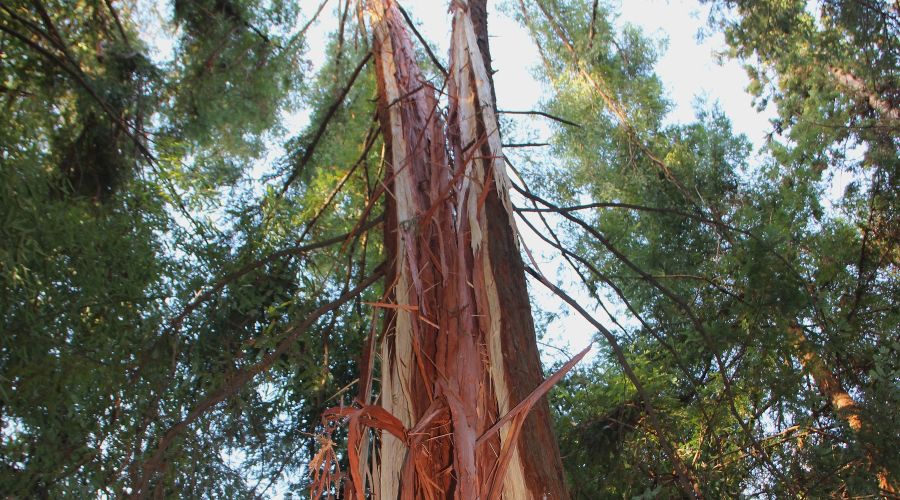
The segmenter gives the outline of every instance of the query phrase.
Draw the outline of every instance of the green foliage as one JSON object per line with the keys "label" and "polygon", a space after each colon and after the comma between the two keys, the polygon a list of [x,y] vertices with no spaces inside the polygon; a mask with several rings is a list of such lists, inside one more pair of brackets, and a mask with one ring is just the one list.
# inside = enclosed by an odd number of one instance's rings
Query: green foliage
{"label": "green foliage", "polygon": [[[815,20],[800,2],[737,2],[737,14],[723,22],[735,56],[748,58],[758,97],[777,103],[780,118],[773,125],[788,141],[771,140],[760,164],[749,164],[749,141],[732,133],[729,121],[716,107],[700,102],[695,123],[663,126],[666,107],[652,68],[654,53],[633,28],[613,29],[606,6],[593,20],[590,2],[529,2],[520,14],[543,52],[545,77],[554,90],[546,111],[581,124],[582,128],[558,127],[553,154],[560,161],[541,181],[543,195],[565,204],[602,203],[596,208],[571,213],[594,231],[565,218],[559,221],[573,252],[584,258],[578,269],[597,298],[627,305],[632,319],[619,335],[638,378],[651,389],[652,401],[665,425],[665,436],[654,435],[633,392],[622,390],[621,368],[612,356],[600,356],[595,366],[568,380],[556,393],[560,442],[573,490],[578,498],[679,496],[661,438],[673,441],[707,497],[833,495],[839,490],[862,496],[876,491],[873,461],[898,474],[890,450],[896,450],[897,384],[873,371],[872,363],[896,365],[880,353],[892,352],[896,339],[896,252],[896,222],[886,222],[896,212],[896,140],[884,135],[897,124],[864,103],[868,101],[836,83],[827,68],[832,66],[861,71],[863,58],[872,58],[861,78],[881,89],[895,88],[896,66],[884,33],[896,27],[888,6],[868,7],[861,3],[828,2]],[[835,415],[804,366],[787,327],[799,323],[821,357],[863,409],[863,417],[872,424],[857,434]],[[844,199],[826,203],[827,169],[849,169],[869,177],[851,184]],[[866,8],[881,8],[885,15],[876,20]],[[639,47],[643,58],[633,58],[628,47]],[[862,156],[847,148],[847,141],[862,149]],[[627,110],[624,120],[615,108]]]}
{"label": "green foliage", "polygon": [[[134,23],[139,5],[101,2],[5,3],[0,12],[0,80],[4,113],[0,114],[0,333],[0,491],[15,498],[125,496],[146,479],[145,490],[166,496],[242,497],[303,480],[300,472],[317,446],[312,435],[323,409],[342,402],[341,388],[352,390],[356,360],[366,334],[367,314],[360,305],[367,293],[314,321],[262,375],[243,385],[234,378],[265,359],[295,325],[370,274],[381,258],[378,238],[363,233],[341,244],[302,251],[303,245],[350,230],[374,190],[377,147],[372,148],[329,205],[323,200],[359,156],[372,113],[363,110],[372,91],[370,74],[341,105],[338,118],[347,131],[362,131],[354,137],[330,133],[294,190],[284,196],[270,195],[249,166],[277,138],[282,113],[295,106],[302,70],[303,35],[295,26],[299,10],[293,3],[177,2],[168,27],[179,30],[171,60],[151,51]],[[157,474],[144,471],[166,432],[228,384],[237,384],[235,394],[202,414],[174,439]],[[320,210],[322,214],[306,233],[303,226]]]}
{"label": "green foliage", "polygon": [[175,23],[182,30],[172,76],[172,107],[168,117],[172,122],[172,134],[185,142],[189,152],[220,155],[224,153],[247,157],[257,156],[263,148],[260,138],[276,124],[292,90],[298,83],[302,66],[297,49],[304,41],[291,29],[297,14],[298,6],[280,1],[272,2],[265,6],[251,2],[224,0],[189,1],[178,0],[174,2]]}

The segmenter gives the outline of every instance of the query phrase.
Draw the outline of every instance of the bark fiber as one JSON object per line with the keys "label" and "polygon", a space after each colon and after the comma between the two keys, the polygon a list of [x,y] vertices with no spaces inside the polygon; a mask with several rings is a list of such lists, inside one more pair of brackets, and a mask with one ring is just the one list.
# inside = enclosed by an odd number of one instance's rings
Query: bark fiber
{"label": "bark fiber", "polygon": [[[355,498],[567,499],[557,444],[553,435],[548,406],[542,395],[548,385],[544,382],[512,212],[496,114],[487,46],[485,1],[450,1],[453,23],[446,107],[439,106],[437,90],[424,78],[416,63],[414,48],[397,5],[391,0],[370,0],[365,6],[372,31],[379,100],[379,118],[385,142],[386,188],[385,246],[389,261],[386,299],[375,306],[385,309],[386,324],[377,348],[380,400],[370,407],[368,394],[360,394],[360,408],[332,412],[350,420],[350,473]],[[374,440],[367,440],[363,427],[380,429]]]}

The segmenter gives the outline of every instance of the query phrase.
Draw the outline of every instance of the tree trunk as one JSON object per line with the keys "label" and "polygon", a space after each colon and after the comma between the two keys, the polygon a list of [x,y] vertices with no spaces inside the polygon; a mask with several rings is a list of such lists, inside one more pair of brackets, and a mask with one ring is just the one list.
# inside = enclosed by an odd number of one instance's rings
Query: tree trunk
{"label": "tree trunk", "polygon": [[[800,359],[801,365],[809,372],[820,391],[829,401],[835,414],[839,419],[844,420],[853,431],[858,434],[863,431],[867,423],[862,419],[860,407],[850,394],[842,387],[838,379],[816,352],[799,325],[794,324],[789,327],[789,332]],[[888,470],[883,466],[879,464],[870,446],[864,444],[866,451],[866,457],[874,471],[880,489],[883,494],[889,494],[893,497],[897,495],[897,490],[892,481]]]}
{"label": "tree trunk", "polygon": [[[483,0],[472,8],[463,0],[451,1],[453,23],[446,120],[439,109],[434,88],[423,78],[416,64],[414,49],[393,0],[372,0],[367,7],[373,31],[379,99],[379,118],[386,143],[387,179],[385,245],[391,265],[388,279],[387,324],[380,347],[381,406],[403,426],[385,423],[391,418],[381,415],[382,435],[371,458],[372,485],[364,485],[365,462],[352,472],[357,499],[367,492],[378,498],[504,498],[508,499],[567,498],[558,450],[552,431],[548,407],[542,398],[530,413],[518,412],[494,433],[494,423],[531,395],[543,379],[510,202],[486,54],[479,46],[476,25],[486,43],[486,20]],[[351,447],[362,446],[361,438],[351,438]],[[350,453],[364,454],[360,447]]]}

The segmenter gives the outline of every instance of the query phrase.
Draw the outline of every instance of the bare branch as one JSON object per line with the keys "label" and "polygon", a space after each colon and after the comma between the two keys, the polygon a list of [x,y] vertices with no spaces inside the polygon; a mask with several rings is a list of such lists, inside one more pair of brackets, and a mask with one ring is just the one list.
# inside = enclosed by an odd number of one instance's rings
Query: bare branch
{"label": "bare branch", "polygon": [[540,147],[546,147],[552,145],[549,143],[506,143],[501,145],[504,148],[519,148]]}
{"label": "bare branch", "polygon": [[737,410],[735,403],[736,398],[731,380],[728,376],[727,366],[723,360],[720,350],[713,347],[716,345],[701,319],[690,305],[681,297],[633,262],[622,251],[615,247],[607,237],[591,225],[548,201],[515,185],[515,189],[527,197],[555,210],[568,220],[579,226],[599,242],[624,265],[630,269],[677,305],[683,312],[700,335],[715,361],[718,374],[722,380],[730,412],[741,428],[747,439],[763,459],[769,471],[791,490],[799,494],[797,487],[794,483],[788,481],[784,474],[772,461],[771,457],[754,436],[751,428]]}
{"label": "bare branch", "polygon": [[542,116],[558,122],[578,128],[583,128],[580,124],[574,122],[542,111],[522,111],[502,110],[498,110],[498,114],[519,115],[533,115]]}

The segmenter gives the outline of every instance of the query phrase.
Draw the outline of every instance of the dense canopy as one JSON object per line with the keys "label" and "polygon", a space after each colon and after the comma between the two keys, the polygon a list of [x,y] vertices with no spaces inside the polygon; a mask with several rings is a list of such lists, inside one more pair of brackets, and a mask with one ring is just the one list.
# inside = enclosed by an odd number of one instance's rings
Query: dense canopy
{"label": "dense canopy", "polygon": [[[375,400],[383,378],[367,344],[388,330],[392,238],[418,221],[390,221],[394,181],[380,108],[378,50],[365,1],[219,0],[11,0],[0,3],[0,443],[0,495],[11,498],[211,497],[232,498],[309,497],[312,485],[320,497],[350,495],[346,427],[322,424],[328,408],[360,406],[361,379]],[[704,0],[696,6],[708,15],[706,34],[725,34],[727,57],[745,64],[755,105],[773,113],[764,145],[734,132],[729,116],[713,102],[697,101],[695,121],[673,124],[665,84],[653,70],[664,43],[617,18],[615,2],[592,0],[503,0],[497,6],[527,30],[540,55],[534,71],[547,97],[534,109],[500,115],[503,141],[504,149],[522,255],[532,292],[548,290],[592,328],[597,354],[567,373],[546,396],[571,498],[900,498],[900,7],[892,0]],[[419,32],[414,10],[447,6],[400,2],[424,82],[438,95],[436,113],[453,123],[451,60],[431,45],[448,34]],[[556,319],[544,301],[532,301],[539,334]],[[325,44],[309,40],[315,22],[329,27]],[[302,131],[293,126],[298,112],[310,118]],[[543,368],[550,377],[568,356]]]}

